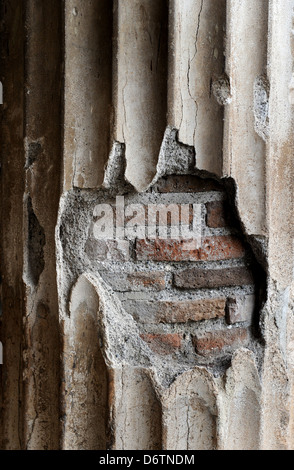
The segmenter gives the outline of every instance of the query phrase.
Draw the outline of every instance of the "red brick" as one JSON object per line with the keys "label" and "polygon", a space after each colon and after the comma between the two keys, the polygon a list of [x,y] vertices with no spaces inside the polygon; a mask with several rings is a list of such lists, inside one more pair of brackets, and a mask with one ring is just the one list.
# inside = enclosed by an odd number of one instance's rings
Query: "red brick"
{"label": "red brick", "polygon": [[217,269],[200,269],[196,268],[190,269],[186,269],[178,273],[174,274],[174,279],[173,281],[175,286],[182,289],[196,289],[209,288],[228,287],[248,285],[254,285],[254,281],[252,273],[247,267],[234,267],[233,268]]}
{"label": "red brick", "polygon": [[221,201],[214,201],[206,204],[207,215],[206,219],[206,223],[209,228],[221,228],[232,225],[232,217],[230,213],[229,214],[229,209],[227,204]]}
{"label": "red brick", "polygon": [[218,191],[223,191],[221,184],[216,181],[212,179],[206,179],[191,175],[174,175],[162,178],[158,181],[154,187],[154,191],[161,193],[168,193],[172,192],[177,193],[184,193],[182,192],[191,193],[199,192]]}
{"label": "red brick", "polygon": [[185,323],[190,321],[195,322],[211,319],[225,317],[226,309],[226,298],[218,298],[216,299],[203,299],[179,301],[153,301],[153,302],[141,300],[137,301],[132,300],[124,302],[124,307],[138,322],[145,324],[153,324],[168,323],[172,324],[177,323]]}
{"label": "red brick", "polygon": [[201,248],[194,250],[183,250],[187,242],[176,240],[162,240],[158,239],[149,241],[145,240],[137,240],[136,245],[136,252],[137,260],[142,261],[154,260],[155,261],[173,261],[177,262],[184,261],[213,261],[240,258],[244,256],[245,252],[244,244],[235,236],[220,236],[202,239]]}
{"label": "red brick", "polygon": [[140,336],[148,345],[151,350],[157,354],[164,355],[168,355],[172,354],[181,347],[183,337],[179,334],[141,334]]}
{"label": "red brick", "polygon": [[197,354],[205,356],[212,354],[216,354],[229,349],[234,349],[238,347],[245,346],[249,339],[248,330],[244,328],[231,328],[233,329],[228,329],[209,332],[197,335],[192,338],[193,344],[195,348]]}
{"label": "red brick", "polygon": [[238,237],[232,236],[221,236],[217,237],[213,237],[202,240],[202,245],[200,251],[200,257],[201,261],[207,261],[222,260],[240,258],[245,255],[245,248],[242,242]]}

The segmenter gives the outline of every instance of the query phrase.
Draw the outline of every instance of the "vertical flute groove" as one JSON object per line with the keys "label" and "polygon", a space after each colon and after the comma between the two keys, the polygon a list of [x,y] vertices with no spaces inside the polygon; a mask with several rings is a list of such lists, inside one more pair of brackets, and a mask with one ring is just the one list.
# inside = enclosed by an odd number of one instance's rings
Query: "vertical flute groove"
{"label": "vertical flute groove", "polygon": [[[266,76],[267,64],[268,2],[263,0],[257,3],[252,0],[228,0],[226,70],[230,83],[231,101],[226,107],[225,116],[224,149],[224,163],[223,170],[224,176],[233,176],[239,188],[239,209],[245,227],[249,234],[265,234],[266,230],[265,223],[265,141],[267,114],[267,99],[268,89]],[[250,40],[244,41],[247,36]]]}
{"label": "vertical flute groove", "polygon": [[139,190],[146,188],[151,181],[156,171],[156,166],[166,124],[167,78],[167,0],[126,0],[122,2],[115,0],[115,7],[117,28],[115,32],[117,36],[116,67],[117,72],[116,83],[115,132],[115,140],[125,143],[127,164],[126,173],[127,179]]}

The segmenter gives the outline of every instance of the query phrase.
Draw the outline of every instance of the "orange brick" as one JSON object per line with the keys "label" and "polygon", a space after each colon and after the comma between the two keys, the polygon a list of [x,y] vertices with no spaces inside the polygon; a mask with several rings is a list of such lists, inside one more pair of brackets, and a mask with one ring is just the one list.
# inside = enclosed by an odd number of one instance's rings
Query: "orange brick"
{"label": "orange brick", "polygon": [[244,328],[235,328],[231,329],[228,329],[209,332],[197,335],[193,337],[193,344],[195,348],[197,354],[205,356],[212,354],[220,353],[222,350],[236,348],[245,345],[248,341],[249,337],[248,330]]}
{"label": "orange brick", "polygon": [[240,239],[234,236],[218,236],[203,239],[200,248],[195,250],[184,250],[186,242],[175,240],[162,240],[158,239],[149,241],[145,240],[137,240],[136,245],[136,252],[137,260],[142,261],[154,260],[155,261],[174,261],[178,262],[183,261],[213,261],[240,258],[244,256],[245,252],[245,248]]}

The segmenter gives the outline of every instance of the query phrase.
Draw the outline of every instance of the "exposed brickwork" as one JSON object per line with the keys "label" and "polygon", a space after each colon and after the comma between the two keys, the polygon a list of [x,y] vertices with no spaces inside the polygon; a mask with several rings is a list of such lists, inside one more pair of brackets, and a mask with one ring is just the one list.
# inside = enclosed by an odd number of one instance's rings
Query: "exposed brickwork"
{"label": "exposed brickwork", "polygon": [[195,322],[217,318],[221,318],[225,316],[226,298],[219,299],[204,299],[196,300],[174,301],[157,301],[152,302],[148,301],[133,301],[125,302],[124,306],[129,313],[133,314],[136,319],[142,323],[150,324],[171,323],[185,323],[190,321]]}
{"label": "exposed brickwork", "polygon": [[[220,358],[233,353],[239,346],[245,346],[249,340],[249,333],[244,324],[249,328],[253,320],[255,297],[251,293],[255,282],[252,268],[247,263],[248,248],[238,231],[222,185],[211,179],[204,179],[194,176],[171,176],[162,179],[141,198],[140,194],[135,200],[142,208],[139,219],[136,212],[136,222],[140,228],[138,238],[120,241],[88,239],[86,253],[97,261],[116,262],[129,261],[125,268],[119,274],[107,268],[107,262],[103,274],[104,279],[115,292],[119,293],[124,310],[134,318],[138,325],[141,337],[152,351],[162,356],[184,357],[192,361],[198,356],[202,356],[201,361],[209,361],[216,356]],[[159,227],[184,222],[181,218],[181,204],[190,205],[189,219],[190,229],[193,222],[193,204],[202,204],[202,230],[203,234],[200,247],[196,247],[195,242],[160,238],[152,239],[144,238],[144,231],[148,237],[148,201],[152,204],[158,205],[158,211],[164,210],[164,205],[172,204],[180,208],[174,220],[169,212],[155,219]],[[237,260],[243,261],[243,265],[237,267],[232,265]],[[210,289],[214,289],[217,293],[215,298],[211,298]],[[129,225],[133,217],[129,216],[125,220]],[[187,298],[183,298],[186,290],[190,292]],[[240,288],[244,288],[244,296],[240,295]],[[230,288],[230,296],[226,293],[225,288]],[[218,229],[218,234],[213,234],[213,229]],[[115,202],[112,208],[116,216]],[[148,265],[153,268],[148,271]],[[201,289],[201,299],[198,293]],[[159,228],[157,234],[162,233]],[[226,261],[225,267],[221,264]]]}
{"label": "exposed brickwork", "polygon": [[150,241],[142,240],[138,240],[136,244],[136,252],[137,260],[142,261],[146,261],[150,260],[157,261],[207,261],[224,260],[242,258],[246,252],[241,240],[234,236],[218,236],[203,239],[200,249],[192,250],[185,249],[187,246],[187,242],[172,240],[159,240],[159,239]]}
{"label": "exposed brickwork", "polygon": [[[241,345],[247,345],[248,331],[243,328],[252,326],[254,311],[254,269],[250,264],[251,256],[250,249],[235,224],[224,187],[215,181],[194,176],[170,176],[162,179],[146,193],[126,195],[123,201],[111,196],[107,202],[113,209],[114,221],[122,221],[125,213],[126,232],[112,231],[122,240],[99,240],[99,226],[91,208],[90,216],[89,235],[83,252],[92,264],[93,276],[98,270],[110,290],[110,295],[117,296],[126,315],[131,315],[137,325],[141,337],[153,352],[163,356],[170,356],[171,361],[182,361],[192,364],[211,364],[217,354],[216,361],[225,361]],[[190,231],[195,218],[201,226],[202,239],[199,247],[192,240],[160,239],[166,226],[174,225],[177,232],[178,224],[189,225]],[[66,235],[64,246],[70,243]],[[152,216],[148,221],[148,208]],[[159,238],[148,239],[148,235]],[[116,210],[120,203],[120,213]],[[191,209],[187,215],[187,206]],[[172,233],[169,226],[167,233]],[[173,205],[175,212],[170,211]]]}
{"label": "exposed brickwork", "polygon": [[254,281],[252,273],[247,267],[231,267],[224,269],[200,269],[196,268],[184,270],[174,275],[174,285],[179,288],[184,289],[192,289],[213,288],[248,285],[253,285]]}
{"label": "exposed brickwork", "polygon": [[202,192],[219,191],[223,191],[223,187],[216,181],[212,179],[202,179],[196,176],[188,175],[175,175],[160,179],[158,183],[154,187],[154,191],[161,193],[193,193]]}
{"label": "exposed brickwork", "polygon": [[140,336],[148,345],[150,349],[154,352],[158,354],[164,355],[168,355],[172,354],[181,347],[182,341],[182,336],[178,334],[141,334]]}
{"label": "exposed brickwork", "polygon": [[220,353],[223,349],[240,347],[241,346],[245,346],[249,339],[248,329],[242,328],[235,328],[233,329],[223,329],[221,330],[208,332],[194,336],[193,339],[193,344],[195,348],[197,354],[206,356],[211,354]]}

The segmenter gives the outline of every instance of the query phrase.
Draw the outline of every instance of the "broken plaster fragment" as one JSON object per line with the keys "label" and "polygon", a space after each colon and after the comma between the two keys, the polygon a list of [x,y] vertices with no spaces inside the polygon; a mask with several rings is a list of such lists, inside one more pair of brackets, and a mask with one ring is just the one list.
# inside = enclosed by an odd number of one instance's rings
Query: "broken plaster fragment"
{"label": "broken plaster fragment", "polygon": [[257,77],[254,84],[254,107],[255,129],[256,133],[266,142],[269,136],[269,93],[270,87],[268,79],[265,75],[260,75],[262,76]]}
{"label": "broken plaster fragment", "polygon": [[195,151],[193,147],[182,144],[178,141],[178,129],[168,126],[165,132],[160,152],[157,167],[157,171],[155,176],[149,187],[152,187],[161,177],[174,174],[183,175],[193,172],[195,165]]}
{"label": "broken plaster fragment", "polygon": [[217,80],[215,80],[212,84],[212,91],[218,103],[222,106],[226,105],[231,103],[232,99],[230,87],[230,83],[229,78],[225,75],[224,75]]}
{"label": "broken plaster fragment", "polygon": [[125,189],[131,189],[131,185],[126,181],[125,176],[126,165],[125,154],[125,144],[115,141],[114,143],[106,166],[104,179],[103,186],[106,189],[117,190],[115,191],[120,192]]}

